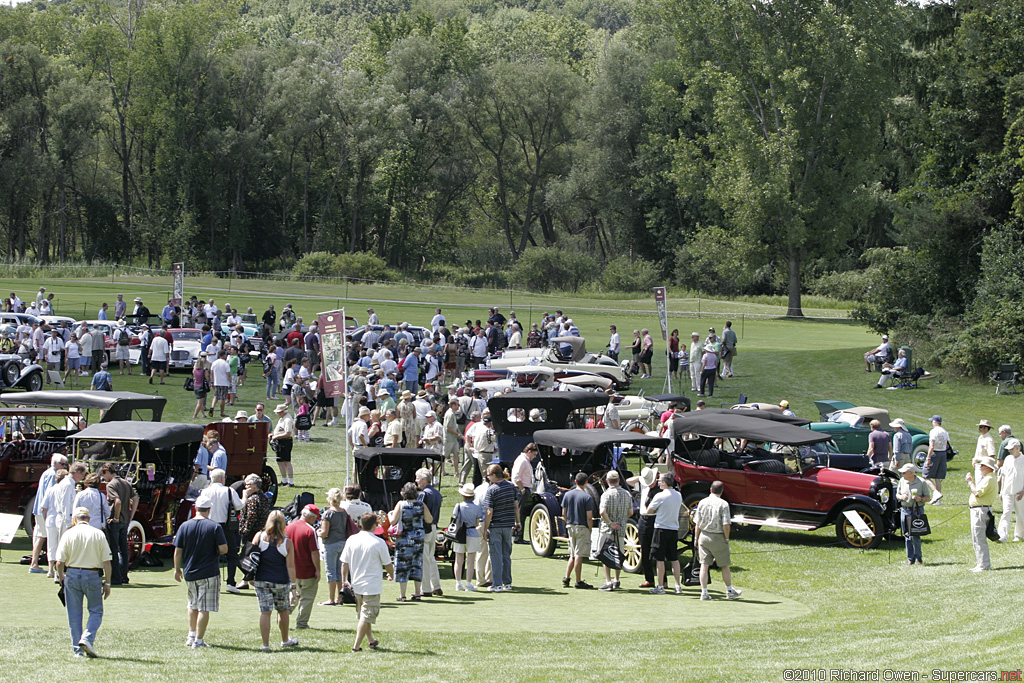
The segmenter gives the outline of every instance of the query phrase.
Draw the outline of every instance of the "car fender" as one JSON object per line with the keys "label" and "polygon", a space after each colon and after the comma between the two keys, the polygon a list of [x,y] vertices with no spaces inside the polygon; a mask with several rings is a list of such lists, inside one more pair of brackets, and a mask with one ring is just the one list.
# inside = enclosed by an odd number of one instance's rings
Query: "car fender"
{"label": "car fender", "polygon": [[19,384],[26,378],[31,374],[35,372],[44,373],[43,367],[38,364],[31,364],[22,368],[17,384]]}
{"label": "car fender", "polygon": [[688,495],[693,493],[710,494],[710,487],[711,483],[707,481],[696,480],[683,483],[680,488],[680,492],[684,501]]}
{"label": "car fender", "polygon": [[925,433],[920,434],[912,434],[912,449],[916,448],[923,443],[927,447],[929,443],[929,434]]}
{"label": "car fender", "polygon": [[556,496],[552,492],[546,492],[535,495],[529,509],[533,509],[536,504],[540,503],[544,504],[552,518],[552,522],[557,528],[556,536],[564,536],[567,531],[561,518],[562,514],[561,506]]}
{"label": "car fender", "polygon": [[841,499],[835,503],[829,511],[824,524],[834,523],[838,518],[844,509],[853,503],[859,503],[867,506],[875,510],[883,519],[886,519],[886,511],[884,506],[877,500],[868,496],[860,494],[851,494]]}

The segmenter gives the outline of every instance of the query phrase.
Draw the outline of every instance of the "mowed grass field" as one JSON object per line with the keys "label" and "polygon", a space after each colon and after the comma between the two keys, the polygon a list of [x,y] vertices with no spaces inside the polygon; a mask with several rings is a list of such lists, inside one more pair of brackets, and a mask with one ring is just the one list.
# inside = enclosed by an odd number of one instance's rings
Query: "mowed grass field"
{"label": "mowed grass field", "polygon": [[[733,538],[734,584],[745,591],[741,600],[700,602],[695,587],[681,596],[650,596],[636,587],[642,578],[626,575],[619,593],[563,590],[564,549],[553,558],[535,558],[528,546],[514,546],[513,594],[455,593],[450,567],[441,568],[445,596],[418,603],[396,603],[397,586],[387,584],[378,627],[382,652],[350,653],[355,617],[352,607],[315,607],[310,630],[299,632],[300,649],[260,654],[255,596],[224,595],[207,635],[214,648],[205,652],[185,651],[185,589],[172,580],[170,565],[134,572],[132,584],[113,592],[97,643],[102,659],[85,662],[71,658],[65,616],[51,583],[16,562],[29,548],[24,536],[3,549],[0,577],[6,590],[0,595],[0,680],[226,680],[254,674],[266,680],[595,680],[771,681],[802,680],[788,671],[824,669],[828,681],[831,669],[878,672],[879,680],[898,680],[904,670],[932,678],[933,671],[1016,670],[1020,667],[1018,594],[1024,562],[1024,544],[993,545],[993,572],[974,575],[963,477],[973,453],[978,418],[1018,424],[1021,398],[995,395],[990,385],[935,377],[918,390],[872,391],[876,376],[865,374],[861,355],[878,340],[852,324],[743,319],[735,324],[741,335],[734,377],[718,389],[708,405],[734,402],[741,392],[756,402],[788,399],[799,416],[816,417],[813,399],[830,398],[882,407],[922,429],[933,412],[942,414],[960,455],[951,463],[944,506],[928,508],[934,531],[924,542],[924,566],[907,567],[900,540],[866,552],[838,547],[832,527],[809,533],[738,529]],[[209,280],[187,290],[261,313],[267,303],[292,303],[304,318],[342,303],[362,321],[369,300],[384,321],[427,324],[435,302],[443,302],[449,321],[483,318],[489,305],[509,306],[483,293],[461,293],[461,300],[429,290],[377,287],[348,300],[339,288],[286,282],[234,281],[228,294],[225,281]],[[155,313],[165,301],[169,283],[132,278],[130,282],[74,281],[46,282],[0,281],[24,298],[42,285],[58,293],[58,313],[80,316],[84,303],[91,319],[100,301],[142,295]],[[575,310],[562,300],[513,301],[521,320],[558,307],[572,316],[593,349],[605,346],[608,324],[617,324],[625,342],[634,327],[658,328],[653,302],[607,302],[607,313],[588,301]],[[318,496],[345,479],[343,429],[317,427],[311,443],[296,444],[294,462],[298,487]],[[165,394],[169,399],[165,421],[188,421],[195,404],[179,373],[163,387],[114,374],[115,388]],[[632,391],[661,392],[665,380],[664,344],[658,340],[654,379],[637,382]],[[683,335],[722,328],[723,318],[670,319]],[[239,407],[249,409],[264,396],[264,384],[255,377],[241,390]],[[445,478],[443,520],[456,500],[451,478]],[[597,565],[587,564],[583,576],[594,584],[602,582]],[[720,599],[725,588],[715,572],[711,592]]]}

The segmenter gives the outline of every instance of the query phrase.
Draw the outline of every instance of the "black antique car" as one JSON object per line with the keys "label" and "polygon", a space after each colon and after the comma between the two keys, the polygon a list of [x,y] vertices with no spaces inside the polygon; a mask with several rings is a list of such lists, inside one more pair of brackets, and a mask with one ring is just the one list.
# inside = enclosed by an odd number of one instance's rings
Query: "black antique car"
{"label": "black antique car", "polygon": [[[562,513],[562,497],[574,484],[575,475],[581,471],[589,476],[586,489],[598,506],[605,487],[605,477],[610,470],[618,470],[624,488],[630,490],[625,481],[634,474],[628,467],[628,458],[639,456],[641,461],[650,449],[663,448],[669,444],[668,439],[629,432],[606,429],[553,429],[537,431],[532,438],[539,448],[539,462],[535,468],[537,475],[537,489],[530,494],[522,509],[529,510],[528,528],[532,547],[536,555],[551,556],[559,542],[567,542],[567,532]],[[634,493],[634,512],[626,526],[624,570],[636,573],[640,564],[640,541],[636,521],[636,513],[639,508],[638,494]]]}
{"label": "black antique car", "polygon": [[131,420],[159,422],[167,401],[166,397],[143,394],[133,392],[79,391],[50,390],[23,393],[7,392],[0,394],[0,403],[11,406],[18,405],[61,408],[71,407],[76,408],[83,413],[88,423]]}

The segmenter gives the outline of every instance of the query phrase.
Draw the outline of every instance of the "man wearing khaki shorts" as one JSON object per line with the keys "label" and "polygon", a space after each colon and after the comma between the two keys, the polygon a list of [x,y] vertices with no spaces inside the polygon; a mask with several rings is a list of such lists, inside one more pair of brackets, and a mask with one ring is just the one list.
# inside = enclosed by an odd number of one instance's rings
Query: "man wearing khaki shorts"
{"label": "man wearing khaki shorts", "polygon": [[373,533],[377,523],[377,516],[371,512],[362,515],[359,520],[360,533],[348,538],[341,556],[341,578],[343,586],[351,587],[357,602],[358,624],[352,651],[361,651],[361,645],[364,638],[368,639],[368,646],[372,649],[376,649],[379,641],[373,637],[372,629],[380,610],[380,598],[383,586],[382,572],[387,571],[390,580],[394,581],[394,568],[385,542]]}
{"label": "man wearing khaki shorts", "polygon": [[699,503],[694,514],[695,536],[701,567],[700,573],[701,593],[701,600],[711,600],[708,590],[710,568],[711,562],[716,562],[722,571],[723,580],[727,587],[726,599],[734,599],[739,597],[742,591],[732,587],[731,580],[729,539],[731,515],[728,503],[721,498],[725,485],[720,481],[716,481],[711,484],[711,494]]}
{"label": "man wearing khaki shorts", "polygon": [[591,536],[596,508],[595,501],[585,489],[588,477],[585,473],[579,472],[575,477],[576,487],[565,494],[562,500],[562,515],[566,522],[569,541],[569,559],[563,583],[563,587],[569,587],[572,573],[575,572],[575,589],[590,589],[594,587],[581,579],[582,561],[590,555]]}

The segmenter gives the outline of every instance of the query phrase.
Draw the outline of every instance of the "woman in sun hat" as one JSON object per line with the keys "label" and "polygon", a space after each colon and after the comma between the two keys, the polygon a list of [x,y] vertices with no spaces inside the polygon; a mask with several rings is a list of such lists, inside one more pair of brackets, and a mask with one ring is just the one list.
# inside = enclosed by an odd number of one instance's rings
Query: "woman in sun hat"
{"label": "woman in sun hat", "polygon": [[653,541],[655,514],[648,514],[648,506],[654,495],[658,493],[659,489],[656,485],[658,470],[652,467],[644,467],[639,475],[628,478],[626,483],[638,490],[640,495],[640,504],[638,526],[638,532],[641,544],[641,569],[646,580],[639,587],[648,588],[655,586],[654,563],[651,558],[651,549]]}
{"label": "woman in sun hat", "polygon": [[[460,487],[459,492],[463,500],[455,505],[452,515],[457,525],[465,525],[466,538],[464,543],[453,542],[453,550],[455,554],[454,572],[457,591],[477,591],[472,582],[474,577],[476,554],[480,551],[481,541],[477,527],[483,515],[479,506],[474,503],[475,493],[475,488],[470,481]],[[463,566],[465,566],[465,584],[462,583],[462,576]]]}
{"label": "woman in sun hat", "polygon": [[293,486],[291,456],[295,431],[294,420],[288,412],[288,404],[281,403],[273,410],[279,419],[269,439],[276,442],[276,452],[281,478],[281,486]]}

